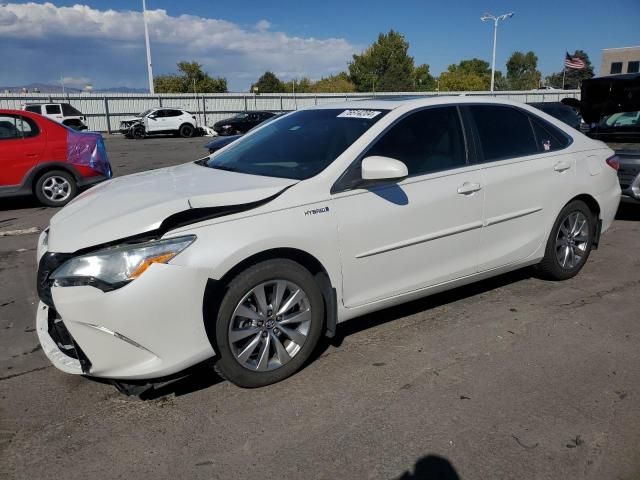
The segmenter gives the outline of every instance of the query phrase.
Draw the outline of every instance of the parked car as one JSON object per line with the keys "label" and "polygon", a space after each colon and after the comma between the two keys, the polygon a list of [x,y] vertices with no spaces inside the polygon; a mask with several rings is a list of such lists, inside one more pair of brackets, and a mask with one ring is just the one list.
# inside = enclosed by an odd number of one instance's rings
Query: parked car
{"label": "parked car", "polygon": [[589,130],[588,135],[592,138],[602,140],[608,142],[640,142],[640,111],[633,111],[629,112],[622,112],[614,113],[601,119],[602,120]]}
{"label": "parked car", "polygon": [[45,104],[27,104],[23,105],[23,110],[43,115],[55,121],[75,130],[86,130],[87,128],[85,116],[78,110],[68,103],[49,103]]}
{"label": "parked car", "polygon": [[334,336],[337,323],[394,305],[530,265],[546,278],[563,281],[576,275],[613,221],[620,199],[614,151],[552,117],[524,104],[483,97],[433,97],[409,100],[369,100],[329,104],[293,112],[251,132],[211,157],[181,165],[120,178],[97,187],[55,215],[39,240],[37,331],[44,351],[55,366],[66,372],[113,379],[120,387],[171,375],[214,356],[216,371],[238,386],[259,387],[284,379],[300,369],[310,357],[322,335]]}
{"label": "parked car", "polygon": [[581,118],[577,110],[561,102],[536,102],[528,104],[564,122],[577,130],[580,130]]}
{"label": "parked car", "polygon": [[[207,148],[210,154],[214,153],[224,147],[228,145],[241,137],[243,135],[224,135],[213,139],[206,144],[205,143],[205,148]],[[283,112],[272,115],[265,120],[257,125],[252,128],[255,128],[258,126],[263,125],[276,119],[285,114],[284,112]]]}
{"label": "parked car", "polygon": [[96,133],[78,132],[40,115],[20,110],[0,110],[0,198],[4,197],[34,194],[42,204],[57,207],[67,204],[76,194],[80,188],[95,184],[111,177],[111,169],[101,135]]}
{"label": "parked car", "polygon": [[158,108],[147,110],[133,117],[126,118],[121,121],[119,131],[128,138],[142,139],[149,135],[162,134],[176,134],[182,137],[192,137],[196,131],[197,127],[196,117],[189,112],[180,109],[168,108]]}
{"label": "parked car", "polygon": [[228,135],[224,136],[215,137],[206,144],[204,146],[209,152],[211,154],[233,142],[241,137],[243,135]]}
{"label": "parked car", "polygon": [[640,149],[633,151],[629,150],[616,152],[619,162],[619,166],[618,175],[622,192],[622,196],[621,201],[630,203],[640,204]]}
{"label": "parked car", "polygon": [[250,112],[241,112],[233,116],[234,117],[224,119],[217,122],[213,125],[213,129],[220,135],[235,135],[247,133],[252,128],[269,118],[273,117],[276,113],[265,111],[252,111]]}

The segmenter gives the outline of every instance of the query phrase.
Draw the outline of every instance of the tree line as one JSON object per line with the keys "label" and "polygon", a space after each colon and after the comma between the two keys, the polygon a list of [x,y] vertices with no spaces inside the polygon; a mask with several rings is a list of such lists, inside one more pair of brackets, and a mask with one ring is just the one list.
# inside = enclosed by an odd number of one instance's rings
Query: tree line
{"label": "tree line", "polygon": [[[267,71],[251,86],[250,93],[324,93],[379,92],[449,91],[482,91],[490,89],[491,71],[489,62],[476,58],[463,60],[456,64],[451,64],[438,78],[432,75],[428,64],[416,65],[414,59],[408,52],[409,44],[401,33],[392,30],[378,35],[378,39],[362,53],[353,55],[346,71],[316,80],[306,77],[285,81],[278,78],[273,72]],[[198,62],[178,62],[178,73],[156,76],[153,81],[156,93],[221,93],[228,92],[226,78],[209,76]],[[529,90],[538,88],[543,84],[541,72],[537,68],[538,58],[533,51],[526,52],[514,51],[506,63],[506,75],[499,70],[495,71],[495,90]],[[551,74],[545,78],[544,85],[562,89],[564,79],[564,87],[570,89],[578,88],[582,80],[593,77],[593,68],[587,53],[577,49],[571,56],[581,58],[587,66],[581,70],[568,69]]]}

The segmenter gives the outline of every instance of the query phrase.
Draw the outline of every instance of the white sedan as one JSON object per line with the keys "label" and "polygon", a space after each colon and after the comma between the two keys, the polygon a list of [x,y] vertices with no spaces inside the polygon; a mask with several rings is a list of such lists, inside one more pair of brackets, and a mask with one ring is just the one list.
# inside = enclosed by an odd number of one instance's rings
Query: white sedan
{"label": "white sedan", "polygon": [[63,371],[129,382],[162,378],[214,357],[217,372],[241,387],[258,387],[284,379],[303,367],[323,335],[333,336],[337,323],[377,310],[533,264],[541,276],[559,281],[576,276],[614,218],[620,198],[615,152],[548,115],[523,104],[480,97],[443,97],[417,99],[362,101],[332,104],[293,112],[259,128],[207,158],[179,166],[117,178],[88,190],[55,215],[39,242],[37,331],[44,350],[55,366]]}

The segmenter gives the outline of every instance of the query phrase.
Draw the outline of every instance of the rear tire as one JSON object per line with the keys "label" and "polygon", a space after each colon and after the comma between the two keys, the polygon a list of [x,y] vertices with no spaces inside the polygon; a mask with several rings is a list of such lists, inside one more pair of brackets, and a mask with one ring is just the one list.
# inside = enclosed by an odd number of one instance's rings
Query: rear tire
{"label": "rear tire", "polygon": [[184,138],[187,138],[192,137],[195,129],[194,128],[191,124],[184,124],[180,126],[179,131],[179,135]]}
{"label": "rear tire", "polygon": [[248,388],[260,387],[280,381],[292,375],[302,367],[312,354],[320,338],[324,323],[324,304],[321,291],[310,272],[298,263],[285,259],[275,259],[259,263],[245,270],[232,280],[220,305],[215,327],[215,348],[218,355],[215,365],[216,372],[237,386]]}
{"label": "rear tire", "polygon": [[559,214],[549,236],[543,260],[536,267],[537,271],[542,278],[553,280],[564,280],[574,277],[582,269],[588,258],[592,248],[596,224],[594,215],[584,202],[576,200],[566,205]]}
{"label": "rear tire", "polygon": [[53,207],[61,207],[65,205],[74,198],[77,192],[77,187],[75,179],[72,175],[67,172],[60,170],[53,170],[44,173],[37,181],[34,187],[34,193],[41,204]]}

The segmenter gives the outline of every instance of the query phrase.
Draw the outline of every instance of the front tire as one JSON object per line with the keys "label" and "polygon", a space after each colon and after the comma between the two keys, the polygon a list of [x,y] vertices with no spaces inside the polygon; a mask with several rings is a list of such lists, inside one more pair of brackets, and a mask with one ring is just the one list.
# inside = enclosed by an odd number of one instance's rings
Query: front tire
{"label": "front tire", "polygon": [[298,371],[311,356],[320,338],[324,323],[324,304],[321,291],[310,272],[298,263],[284,258],[262,262],[246,269],[231,281],[219,309],[215,329],[215,338],[218,356],[215,367],[220,375],[240,387],[251,388],[264,386],[283,380]]}
{"label": "front tire", "polygon": [[38,200],[45,205],[55,207],[61,207],[67,204],[77,194],[77,186],[74,177],[67,172],[60,170],[53,170],[43,174],[38,180],[34,187],[34,192]]}
{"label": "front tire", "polygon": [[543,278],[554,280],[564,280],[574,277],[582,268],[586,262],[592,248],[595,230],[595,216],[584,202],[576,200],[566,205],[560,213],[551,231],[547,244],[544,258],[537,266],[537,270]]}
{"label": "front tire", "polygon": [[144,139],[146,135],[146,132],[144,127],[140,125],[133,127],[131,131],[131,136],[132,138],[137,140]]}

